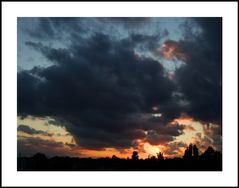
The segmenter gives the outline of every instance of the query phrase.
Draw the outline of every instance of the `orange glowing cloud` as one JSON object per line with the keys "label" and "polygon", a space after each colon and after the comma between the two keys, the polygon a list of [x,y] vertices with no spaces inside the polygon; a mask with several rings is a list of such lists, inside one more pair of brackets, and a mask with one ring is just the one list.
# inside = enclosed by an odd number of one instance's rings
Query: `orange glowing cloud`
{"label": "orange glowing cloud", "polygon": [[184,131],[195,131],[195,128],[191,127],[193,126],[187,125],[189,126],[185,126]]}
{"label": "orange glowing cloud", "polygon": [[172,122],[182,124],[187,124],[193,122],[193,118],[189,116],[185,113],[181,113],[180,117],[173,120],[175,121]]}
{"label": "orange glowing cloud", "polygon": [[177,42],[173,41],[165,41],[167,42],[163,43],[159,50],[160,55],[166,59],[168,60],[172,60],[176,59],[181,60],[185,62],[187,59],[187,57],[185,53],[183,53],[179,46]]}
{"label": "orange glowing cloud", "polygon": [[[186,147],[180,143],[184,143],[187,144],[191,143],[195,143],[201,140],[204,140],[203,145],[207,145],[207,140],[203,139],[205,133],[207,133],[208,137],[213,137],[210,135],[213,135],[216,129],[216,125],[211,125],[209,130],[203,127],[199,122],[195,122],[192,117],[188,116],[186,113],[182,113],[178,118],[173,120],[167,127],[168,130],[179,124],[184,126],[183,130],[184,134],[177,136],[173,141],[154,144],[148,142],[147,138],[135,139],[133,142],[132,147],[126,148],[104,148],[96,149],[84,148],[78,143],[76,138],[68,132],[62,127],[51,124],[45,125],[47,120],[37,119],[33,120],[32,118],[18,119],[18,125],[26,124],[33,129],[38,130],[38,133],[45,132],[50,134],[28,134],[25,132],[18,130],[18,147],[21,149],[18,151],[26,151],[28,155],[32,155],[37,152],[41,152],[47,154],[51,156],[58,155],[77,157],[83,157],[81,158],[90,157],[94,158],[107,157],[111,158],[114,155],[120,158],[131,158],[133,151],[137,151],[140,159],[144,159],[150,156],[154,156],[156,157],[159,152],[163,153],[164,157],[170,158],[177,157],[181,157]],[[151,107],[153,111],[159,111],[160,106],[155,106]],[[198,134],[202,135],[202,138],[197,137]],[[166,133],[161,132],[162,135]],[[199,148],[202,147],[198,144]]]}

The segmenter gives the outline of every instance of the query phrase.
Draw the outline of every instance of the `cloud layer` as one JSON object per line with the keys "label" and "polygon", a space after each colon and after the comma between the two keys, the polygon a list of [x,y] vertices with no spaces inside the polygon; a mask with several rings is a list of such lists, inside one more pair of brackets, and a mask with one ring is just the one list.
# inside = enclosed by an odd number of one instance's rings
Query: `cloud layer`
{"label": "cloud layer", "polygon": [[[124,37],[113,37],[97,30],[92,32],[88,37],[83,36],[85,31],[79,21],[75,26],[77,19],[52,18],[40,19],[37,30],[28,31],[31,36],[40,39],[55,38],[59,37],[59,33],[66,32],[68,41],[66,46],[57,48],[34,40],[24,42],[27,46],[34,49],[44,55],[52,64],[47,67],[36,66],[30,70],[18,71],[18,115],[50,116],[63,125],[75,138],[79,145],[86,148],[99,149],[108,147],[121,148],[135,147],[135,140],[142,140],[153,145],[166,144],[181,134],[184,127],[171,122],[182,113],[187,113],[198,121],[221,124],[221,106],[222,100],[221,91],[222,67],[221,50],[221,18],[206,18],[190,20],[203,30],[200,35],[190,35],[191,30],[185,30],[185,36],[192,36],[178,41],[164,41],[168,44],[173,44],[177,46],[172,53],[178,60],[185,61],[184,65],[175,70],[173,78],[169,79],[160,59],[153,55],[163,37],[163,33],[149,34],[130,32]],[[125,28],[126,24],[132,30],[139,25],[150,21],[150,19],[97,18],[95,22],[105,22],[115,26],[120,25]],[[155,117],[152,113],[161,113],[160,117]],[[147,57],[143,51],[152,52]],[[20,126],[26,131],[26,127]]]}

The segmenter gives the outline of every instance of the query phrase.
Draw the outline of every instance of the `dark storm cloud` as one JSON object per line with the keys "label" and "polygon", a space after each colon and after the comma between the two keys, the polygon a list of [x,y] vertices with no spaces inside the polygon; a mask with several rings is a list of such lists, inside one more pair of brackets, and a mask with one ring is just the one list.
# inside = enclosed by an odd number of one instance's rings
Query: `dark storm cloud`
{"label": "dark storm cloud", "polygon": [[26,125],[19,125],[17,129],[18,131],[22,131],[23,132],[31,135],[40,134],[48,136],[49,136],[53,135],[41,130],[37,130]]}
{"label": "dark storm cloud", "polygon": [[[22,71],[18,73],[18,78],[17,82],[18,82],[17,88],[18,96],[17,95],[18,103],[18,111],[21,112],[22,116],[24,117],[29,114],[28,112],[30,108],[31,110],[32,108],[33,114],[36,109],[37,104],[40,98],[40,97],[38,94],[38,85],[40,82],[40,80],[34,76],[28,71]],[[26,114],[23,113],[26,112]]]}
{"label": "dark storm cloud", "polygon": [[[107,36],[101,34],[97,34],[90,39],[86,45],[75,44],[69,49],[54,49],[44,46],[40,43],[27,42],[26,44],[31,46],[39,50],[50,60],[56,63],[56,65],[48,67],[39,72],[37,76],[43,77],[46,81],[45,85],[48,93],[70,89],[74,89],[75,96],[67,97],[72,94],[66,92],[60,96],[55,95],[49,100],[59,102],[58,96],[67,98],[67,105],[72,108],[77,107],[83,107],[85,113],[85,108],[89,106],[89,113],[95,112],[100,105],[100,112],[114,108],[118,111],[127,112],[134,112],[146,108],[151,109],[152,106],[158,103],[166,102],[169,100],[171,92],[174,86],[170,81],[163,77],[163,67],[157,62],[150,59],[137,59],[134,54],[131,43],[126,40],[118,42],[111,41]],[[87,102],[90,97],[91,101]]]}
{"label": "dark storm cloud", "polygon": [[151,125],[155,127],[153,128],[152,128],[148,131],[147,132],[147,140],[148,140],[150,144],[155,145],[162,144],[166,144],[169,142],[174,140],[174,137],[178,136],[184,133],[182,132],[185,126],[174,123],[175,124],[170,123],[166,125],[162,124],[160,125],[156,123]]}
{"label": "dark storm cloud", "polygon": [[[138,114],[151,113],[153,105],[165,105],[172,100],[172,93],[175,87],[173,83],[164,76],[164,70],[160,63],[149,58],[136,58],[133,47],[141,41],[148,41],[149,45],[154,42],[154,37],[139,35],[132,35],[129,39],[115,40],[103,34],[97,33],[82,43],[74,41],[69,48],[55,49],[40,43],[26,42],[26,45],[33,47],[55,64],[46,68],[34,67],[31,71],[18,72],[18,111],[19,115],[25,114],[38,115],[46,115],[65,120],[64,124],[69,132],[74,135],[81,146],[94,148],[109,147],[116,147],[121,148],[131,146],[134,139],[145,138],[146,136],[141,128],[147,126],[148,120],[142,120]],[[167,117],[167,111],[163,110],[162,115]],[[168,140],[173,140],[172,135],[168,134]],[[156,129],[157,125],[155,125],[151,128]],[[164,123],[169,121],[165,118]],[[24,81],[29,78],[31,81]]]}
{"label": "dark storm cloud", "polygon": [[176,77],[178,85],[181,91],[190,104],[190,106],[187,110],[188,114],[197,120],[202,121],[208,123],[217,123],[221,124],[222,112],[222,18],[196,18],[195,21],[202,29],[202,33],[200,36],[196,37],[191,40],[182,41],[178,42],[179,47],[185,54],[186,52],[188,58],[185,66],[183,66],[176,71]]}
{"label": "dark storm cloud", "polygon": [[[196,19],[196,21],[203,31],[202,35],[190,40],[183,40],[178,42],[178,48],[187,55],[187,63],[176,71],[174,80],[169,80],[165,75],[165,71],[159,62],[148,57],[138,57],[135,52],[136,48],[154,50],[160,40],[160,36],[130,33],[127,38],[117,39],[105,34],[95,32],[86,38],[82,38],[76,34],[69,34],[71,44],[64,48],[57,48],[30,41],[25,44],[41,52],[53,64],[45,68],[35,67],[28,71],[18,71],[18,112],[19,116],[26,115],[49,116],[54,117],[59,125],[63,124],[71,134],[75,137],[78,144],[83,147],[97,149],[108,147],[126,148],[134,145],[134,140],[141,139],[148,141],[152,144],[172,142],[175,136],[182,134],[183,126],[177,125],[169,125],[174,118],[179,117],[181,112],[186,112],[195,119],[206,122],[220,122],[221,114],[221,52],[220,39],[220,21],[208,19],[204,20]],[[153,113],[153,106],[158,106],[159,110],[155,113],[161,113],[163,117],[156,119],[147,114]],[[66,27],[66,21],[50,21],[52,27]],[[71,27],[73,33],[78,31]],[[150,131],[147,136],[144,130]],[[213,32],[218,33],[213,36]]]}

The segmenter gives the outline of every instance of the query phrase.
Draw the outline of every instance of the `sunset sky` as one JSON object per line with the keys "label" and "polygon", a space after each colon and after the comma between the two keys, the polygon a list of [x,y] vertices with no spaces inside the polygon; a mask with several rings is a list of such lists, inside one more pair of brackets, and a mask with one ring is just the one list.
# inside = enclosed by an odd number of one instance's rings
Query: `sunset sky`
{"label": "sunset sky", "polygon": [[222,18],[148,18],[109,18],[26,18],[20,17],[17,21],[18,72],[17,79],[17,129],[18,155],[25,156],[31,156],[37,152],[44,153],[49,156],[106,157],[117,156],[123,158],[131,157],[133,151],[138,151],[140,159],[162,152],[167,157],[181,157],[188,144],[192,143],[197,145],[201,154],[210,144],[217,150],[222,151]]}

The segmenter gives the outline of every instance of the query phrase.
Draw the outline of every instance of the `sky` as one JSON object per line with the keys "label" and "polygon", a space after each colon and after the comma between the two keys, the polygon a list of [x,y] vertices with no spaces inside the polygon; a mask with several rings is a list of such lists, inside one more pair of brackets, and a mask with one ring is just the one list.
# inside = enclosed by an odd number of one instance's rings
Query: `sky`
{"label": "sky", "polygon": [[17,143],[18,155],[25,156],[31,156],[38,152],[44,153],[48,156],[104,157],[115,155],[122,158],[130,158],[133,151],[138,151],[140,158],[146,158],[161,152],[167,157],[181,157],[188,144],[192,143],[197,145],[201,153],[209,146],[213,146],[217,150],[222,151],[222,24],[222,18],[138,17],[83,17],[79,18],[49,17],[35,18],[27,17],[19,17],[17,21],[17,69]]}

